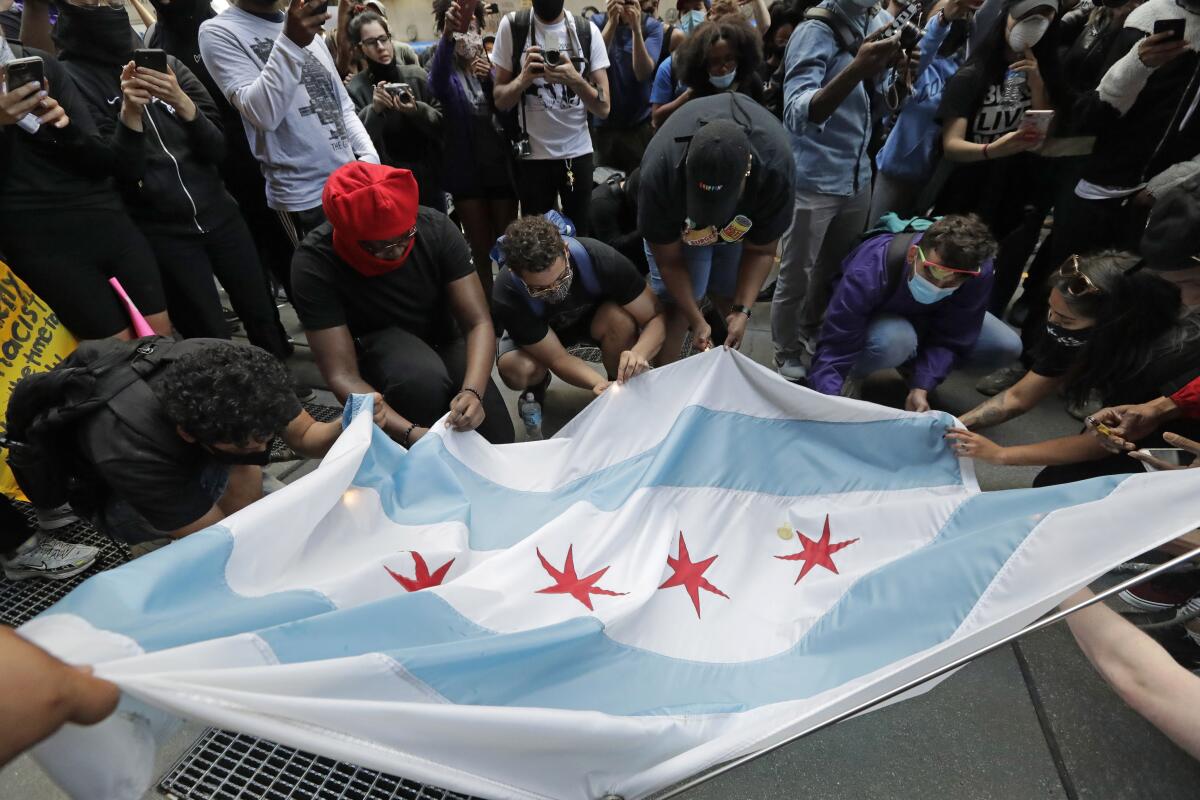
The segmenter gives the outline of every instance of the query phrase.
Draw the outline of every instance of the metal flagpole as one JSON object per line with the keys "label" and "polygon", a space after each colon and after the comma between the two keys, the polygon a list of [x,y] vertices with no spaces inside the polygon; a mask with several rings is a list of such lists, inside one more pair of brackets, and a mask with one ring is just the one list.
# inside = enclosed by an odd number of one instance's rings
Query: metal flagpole
{"label": "metal flagpole", "polygon": [[[924,675],[913,679],[877,698],[865,702],[768,747],[733,760],[698,776],[661,794],[653,795],[654,800],[665,800],[676,797],[713,779],[803,738],[865,711],[912,689],[923,683],[952,671],[1025,635],[1043,629],[1082,609],[1104,600],[1184,563],[1200,556],[1200,547],[1197,548],[1116,585],[1071,608],[1057,612],[974,652],[957,659]],[[623,800],[619,795],[608,795],[603,800]]]}

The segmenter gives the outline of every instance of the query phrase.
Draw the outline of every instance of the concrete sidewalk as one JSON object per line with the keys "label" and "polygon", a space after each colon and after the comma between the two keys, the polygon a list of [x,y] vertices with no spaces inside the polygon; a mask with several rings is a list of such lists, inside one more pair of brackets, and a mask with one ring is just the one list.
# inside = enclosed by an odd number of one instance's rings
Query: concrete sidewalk
{"label": "concrete sidewalk", "polygon": [[[754,800],[803,797],[814,800],[925,799],[1094,798],[1098,800],[1168,800],[1200,797],[1200,766],[1123,705],[1086,662],[1063,625],[1031,636],[966,666],[925,695],[848,721],[805,739],[686,793],[690,800]],[[1001,444],[1036,441],[1076,432],[1080,424],[1063,412],[1061,400],[1050,399],[1026,416],[996,428],[988,434]],[[28,758],[21,758],[0,773],[0,800],[55,800],[64,797]],[[545,413],[545,432],[548,437],[589,402],[590,394],[555,381],[549,390]],[[978,374],[955,374],[935,395],[936,407],[962,414],[983,399],[972,389]],[[985,490],[1027,487],[1038,469],[979,465],[978,479]],[[769,305],[758,305],[742,352],[770,366]],[[166,770],[203,730],[187,724],[161,752],[158,775]],[[903,386],[887,380],[869,383],[867,399],[896,403],[903,400]],[[300,377],[320,386],[320,379],[306,347],[298,345],[294,368]],[[311,464],[276,465],[272,470],[286,481],[310,470]],[[520,437],[523,430],[515,412],[515,393],[503,390]],[[287,325],[295,330],[295,316],[285,309]]]}

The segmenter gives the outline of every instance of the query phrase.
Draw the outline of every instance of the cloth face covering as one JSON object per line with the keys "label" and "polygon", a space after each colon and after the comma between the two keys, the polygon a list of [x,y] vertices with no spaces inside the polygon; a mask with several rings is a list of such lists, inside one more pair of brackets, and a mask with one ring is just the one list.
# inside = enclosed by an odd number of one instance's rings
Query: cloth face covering
{"label": "cloth face covering", "polygon": [[54,29],[53,36],[55,42],[63,52],[108,64],[123,65],[130,60],[133,49],[142,45],[135,43],[136,35],[131,27],[127,13],[123,8],[115,8],[105,5],[83,8],[64,2],[60,7],[58,21]]}
{"label": "cloth face covering", "polygon": [[537,17],[545,22],[553,22],[562,14],[564,6],[564,0],[534,0],[533,4],[533,10]]}
{"label": "cloth face covering", "polygon": [[706,18],[706,12],[702,10],[694,10],[681,15],[677,26],[685,33],[689,34],[698,27],[703,24]]}

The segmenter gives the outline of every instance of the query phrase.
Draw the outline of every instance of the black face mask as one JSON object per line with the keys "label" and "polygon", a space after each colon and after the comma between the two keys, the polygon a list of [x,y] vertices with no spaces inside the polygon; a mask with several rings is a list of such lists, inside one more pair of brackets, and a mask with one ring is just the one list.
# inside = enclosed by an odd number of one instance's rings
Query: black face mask
{"label": "black face mask", "polygon": [[85,58],[113,65],[123,65],[131,59],[133,50],[140,46],[125,10],[104,5],[90,8],[84,8],[63,2],[59,7],[59,16],[53,32],[53,38],[65,59]]}
{"label": "black face mask", "polygon": [[205,446],[205,449],[213,459],[219,463],[227,465],[242,465],[267,466],[270,462],[271,447],[269,443],[264,450],[245,453],[232,453]]}
{"label": "black face mask", "polygon": [[200,23],[216,15],[210,9],[208,0],[174,0],[165,4],[159,0],[152,0],[159,24],[163,27],[179,33],[193,33],[197,31]]}
{"label": "black face mask", "polygon": [[532,6],[533,10],[537,17],[545,22],[551,22],[557,19],[563,11],[564,5],[564,0],[533,0]]}
{"label": "black face mask", "polygon": [[1073,349],[1081,347],[1091,338],[1092,328],[1073,330],[1048,322],[1046,323],[1046,335],[1058,346]]}
{"label": "black face mask", "polygon": [[373,85],[381,81],[390,82],[400,82],[400,72],[394,56],[393,61],[386,65],[377,63],[369,59],[365,59],[368,71]]}

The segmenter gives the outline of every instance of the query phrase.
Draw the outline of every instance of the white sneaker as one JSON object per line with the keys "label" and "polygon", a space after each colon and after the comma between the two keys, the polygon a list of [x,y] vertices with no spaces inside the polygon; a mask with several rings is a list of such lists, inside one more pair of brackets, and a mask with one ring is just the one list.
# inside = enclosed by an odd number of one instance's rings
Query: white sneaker
{"label": "white sneaker", "polygon": [[795,382],[804,380],[807,376],[807,369],[800,358],[785,358],[778,367],[778,371],[781,376],[790,381]]}
{"label": "white sneaker", "polygon": [[56,530],[80,522],[79,518],[67,502],[53,509],[36,509],[37,524],[40,529],[45,531]]}
{"label": "white sneaker", "polygon": [[12,556],[0,556],[0,563],[7,578],[14,581],[37,577],[53,580],[63,580],[76,576],[93,565],[99,554],[99,548],[70,543],[39,534],[26,541]]}

